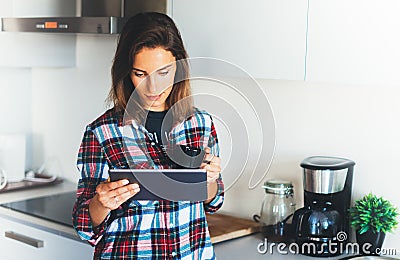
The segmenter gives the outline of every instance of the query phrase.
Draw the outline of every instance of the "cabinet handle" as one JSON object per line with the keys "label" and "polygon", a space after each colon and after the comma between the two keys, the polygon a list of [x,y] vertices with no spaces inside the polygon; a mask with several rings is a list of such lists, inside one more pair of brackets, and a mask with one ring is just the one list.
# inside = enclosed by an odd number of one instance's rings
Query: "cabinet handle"
{"label": "cabinet handle", "polygon": [[6,231],[4,236],[26,244],[27,244],[36,248],[40,248],[44,247],[44,241],[33,238],[20,234],[10,231]]}

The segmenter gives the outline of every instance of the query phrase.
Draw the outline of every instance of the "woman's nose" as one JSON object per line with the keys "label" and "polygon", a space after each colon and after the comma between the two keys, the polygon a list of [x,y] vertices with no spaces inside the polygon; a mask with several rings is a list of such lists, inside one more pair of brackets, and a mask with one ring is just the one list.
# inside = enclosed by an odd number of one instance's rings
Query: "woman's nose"
{"label": "woman's nose", "polygon": [[150,93],[152,93],[156,94],[157,92],[156,84],[156,80],[153,74],[147,77],[147,88]]}

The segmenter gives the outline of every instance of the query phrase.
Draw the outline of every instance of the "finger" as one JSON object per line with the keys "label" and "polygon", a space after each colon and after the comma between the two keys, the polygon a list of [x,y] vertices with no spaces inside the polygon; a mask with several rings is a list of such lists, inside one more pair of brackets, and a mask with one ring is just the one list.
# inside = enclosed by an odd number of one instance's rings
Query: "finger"
{"label": "finger", "polygon": [[137,186],[137,188],[130,190],[128,190],[128,191],[121,194],[115,197],[118,201],[120,205],[137,194],[140,190],[140,187]]}
{"label": "finger", "polygon": [[217,172],[217,173],[221,172],[221,168],[220,165],[216,164],[205,164],[203,168],[202,166],[201,169],[205,169],[208,172]]}
{"label": "finger", "polygon": [[110,182],[109,185],[110,190],[116,189],[118,188],[129,184],[129,180],[125,179],[121,179],[123,180],[119,180],[114,182]]}
{"label": "finger", "polygon": [[209,154],[207,155],[208,159],[207,158],[208,163],[211,163],[213,160],[215,156],[213,155],[215,154]]}
{"label": "finger", "polygon": [[109,196],[111,197],[115,197],[119,196],[119,195],[124,193],[129,192],[132,190],[139,188],[139,185],[137,183],[133,183],[135,184],[132,184],[120,187],[113,190],[109,191]]}
{"label": "finger", "polygon": [[211,162],[213,164],[220,164],[221,162],[221,158],[217,156],[214,156]]}
{"label": "finger", "polygon": [[201,162],[200,169],[205,169],[205,167],[209,164],[207,162],[203,162],[202,164]]}
{"label": "finger", "polygon": [[99,184],[96,188],[96,193],[103,197],[104,196],[108,197],[107,198],[103,198],[101,199],[106,199],[109,197],[108,193],[116,188],[123,186],[128,184],[129,182],[128,180],[124,179],[125,180],[121,180],[114,182],[103,183]]}
{"label": "finger", "polygon": [[130,198],[137,194],[140,190],[140,188],[136,188],[136,189],[128,191],[117,196],[113,197],[108,197],[107,201],[102,201],[102,205],[105,207],[111,209],[109,210],[114,210],[121,206],[124,203]]}
{"label": "finger", "polygon": [[204,163],[208,164],[212,162],[215,157],[214,154],[209,153],[205,155],[203,160],[203,164]]}
{"label": "finger", "polygon": [[207,181],[212,180],[219,178],[219,174],[215,174],[211,175],[207,175]]}
{"label": "finger", "polygon": [[214,180],[220,177],[220,173],[218,172],[214,172],[208,171],[207,174],[207,182],[213,181]]}
{"label": "finger", "polygon": [[200,169],[204,169],[208,171],[213,170],[215,166],[219,166],[218,165],[206,163],[203,163],[200,165]]}
{"label": "finger", "polygon": [[207,177],[207,183],[213,182],[214,181],[219,178],[219,174],[213,177]]}
{"label": "finger", "polygon": [[221,173],[218,171],[207,171],[207,177],[213,177],[217,175],[217,176]]}
{"label": "finger", "polygon": [[113,181],[115,182],[104,183],[102,189],[103,187],[103,191],[110,191],[126,185],[129,184],[129,180],[125,179],[121,179],[123,180]]}
{"label": "finger", "polygon": [[205,147],[207,148],[204,148],[205,153],[207,154],[211,153],[211,149],[209,147]]}
{"label": "finger", "polygon": [[208,171],[207,174],[207,182],[209,183],[214,181],[220,177],[220,173],[218,172],[212,172]]}

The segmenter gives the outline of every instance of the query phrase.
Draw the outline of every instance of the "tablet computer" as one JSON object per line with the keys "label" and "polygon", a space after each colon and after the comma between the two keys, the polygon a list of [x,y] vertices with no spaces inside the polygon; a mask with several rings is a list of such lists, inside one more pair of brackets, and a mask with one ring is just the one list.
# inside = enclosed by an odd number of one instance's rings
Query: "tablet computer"
{"label": "tablet computer", "polygon": [[138,183],[140,187],[140,192],[135,195],[132,199],[137,200],[159,200],[182,201],[203,201],[207,199],[207,175],[206,170],[202,169],[109,169],[109,176],[111,181],[116,181],[122,179],[128,179],[132,183]]}

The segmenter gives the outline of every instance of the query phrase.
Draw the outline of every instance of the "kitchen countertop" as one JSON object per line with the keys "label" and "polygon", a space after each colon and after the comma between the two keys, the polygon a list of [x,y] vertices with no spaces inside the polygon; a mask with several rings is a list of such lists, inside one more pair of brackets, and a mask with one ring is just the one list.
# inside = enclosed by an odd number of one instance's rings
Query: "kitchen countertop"
{"label": "kitchen countertop", "polygon": [[51,195],[67,192],[76,191],[78,185],[74,183],[69,181],[63,181],[62,183],[54,185],[44,187],[29,189],[18,191],[12,191],[1,193],[0,194],[0,204],[11,202],[28,199]]}
{"label": "kitchen countertop", "polygon": [[[257,233],[255,234],[215,244],[214,248],[217,259],[221,260],[228,259],[248,259],[255,260],[260,259],[284,260],[293,259],[306,260],[325,259],[330,260],[349,259],[356,256],[355,254],[351,252],[351,247],[349,247],[350,252],[346,252],[343,248],[344,254],[334,257],[315,257],[307,256],[296,253],[290,253],[296,249],[290,245],[292,244],[287,245],[279,243],[268,242],[267,251],[265,245],[265,240],[261,233]],[[396,255],[381,255],[388,258],[381,258],[384,259],[400,259],[400,253],[398,250]],[[371,260],[374,258],[367,258]],[[378,257],[373,259],[379,259]]]}
{"label": "kitchen countertop", "polygon": [[[58,235],[86,243],[80,239],[73,228],[69,227],[49,221],[12,210],[4,207],[0,207],[0,215],[5,218],[15,221],[22,224],[26,225]],[[51,186],[44,187],[27,190],[6,192],[4,193],[0,193],[0,204],[34,198],[58,194],[68,192],[75,191],[77,187],[77,184],[67,181],[62,182],[62,183]]]}
{"label": "kitchen countertop", "polygon": [[262,259],[284,260],[293,259],[302,259],[306,260],[319,259],[340,259],[345,257],[349,255],[345,255],[334,257],[313,257],[290,253],[289,247],[287,246],[283,247],[283,243],[279,252],[278,249],[278,243],[268,243],[268,251],[259,253],[259,249],[258,248],[260,243],[264,243],[260,247],[260,251],[265,250],[264,241],[265,241],[260,232],[255,234],[219,243],[214,245],[215,252],[218,259],[249,259],[253,260]]}
{"label": "kitchen countertop", "polygon": [[[258,251],[261,250],[265,250],[264,244],[259,245],[265,241],[260,233],[254,234],[218,243],[214,243],[214,248],[218,259],[252,259],[252,260],[269,258],[275,260],[286,259],[340,259],[346,257],[346,255],[335,257],[319,258],[290,253],[288,247],[282,247],[281,250],[289,253],[285,254],[279,252],[277,244],[268,243],[268,251],[264,253]],[[5,218],[55,234],[72,239],[85,243],[85,241],[80,240],[73,228],[22,213],[6,208],[0,207],[0,215]],[[16,191],[4,193],[0,193],[0,204],[22,200],[69,192],[76,190],[76,184],[65,180],[63,183],[52,186],[38,188],[30,190]]]}

